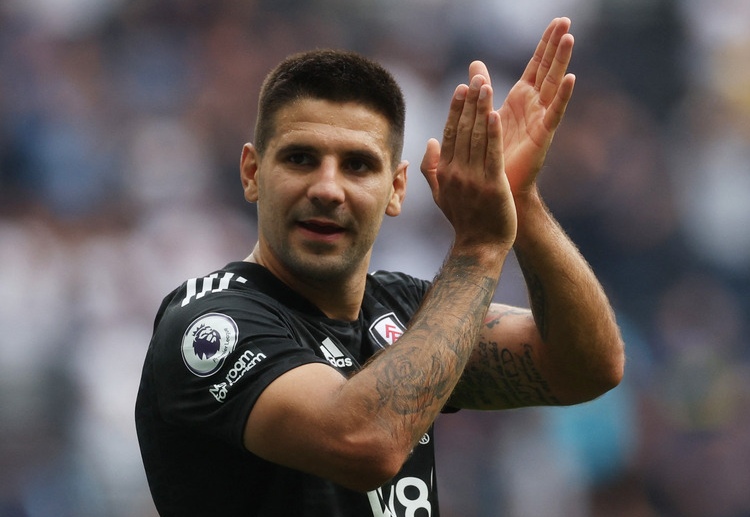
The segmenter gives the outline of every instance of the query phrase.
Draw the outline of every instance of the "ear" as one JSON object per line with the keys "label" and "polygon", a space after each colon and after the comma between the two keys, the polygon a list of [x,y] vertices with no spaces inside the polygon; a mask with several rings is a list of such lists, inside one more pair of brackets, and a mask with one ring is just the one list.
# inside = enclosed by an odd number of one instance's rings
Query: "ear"
{"label": "ear", "polygon": [[393,190],[388,204],[385,213],[390,216],[394,217],[400,214],[403,201],[406,195],[407,173],[408,162],[404,160],[397,167],[393,177]]}
{"label": "ear", "polygon": [[247,143],[243,146],[240,165],[241,179],[245,199],[254,204],[258,199],[258,191],[257,174],[259,167],[259,157],[256,149],[251,143]]}

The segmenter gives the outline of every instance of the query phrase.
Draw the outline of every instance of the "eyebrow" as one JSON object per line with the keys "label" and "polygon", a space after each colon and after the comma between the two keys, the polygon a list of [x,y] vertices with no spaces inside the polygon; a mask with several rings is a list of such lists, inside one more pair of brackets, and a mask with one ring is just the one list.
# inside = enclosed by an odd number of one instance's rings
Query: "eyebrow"
{"label": "eyebrow", "polygon": [[[343,153],[343,158],[348,159],[360,159],[382,168],[385,165],[383,159],[377,154],[365,148],[361,148],[347,151]],[[316,147],[311,145],[291,143],[277,149],[276,156],[280,156],[297,153],[304,153],[314,155],[320,155],[320,150]]]}
{"label": "eyebrow", "polygon": [[277,155],[289,154],[294,153],[299,153],[318,154],[317,150],[314,146],[298,144],[287,144],[277,149],[275,153]]}

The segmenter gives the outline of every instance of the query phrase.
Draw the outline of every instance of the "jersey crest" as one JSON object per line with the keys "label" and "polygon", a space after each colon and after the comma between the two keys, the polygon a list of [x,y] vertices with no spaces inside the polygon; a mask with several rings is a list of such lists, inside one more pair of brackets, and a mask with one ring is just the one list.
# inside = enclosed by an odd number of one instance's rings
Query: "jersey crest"
{"label": "jersey crest", "polygon": [[378,345],[384,348],[393,344],[406,330],[406,328],[400,321],[393,312],[391,312],[380,317],[373,322],[369,328],[370,334]]}

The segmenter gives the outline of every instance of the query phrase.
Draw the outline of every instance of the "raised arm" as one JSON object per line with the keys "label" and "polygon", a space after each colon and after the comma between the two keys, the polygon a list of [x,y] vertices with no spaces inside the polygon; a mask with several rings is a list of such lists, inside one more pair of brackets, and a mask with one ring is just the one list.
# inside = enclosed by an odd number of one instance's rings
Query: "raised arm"
{"label": "raised arm", "polygon": [[475,346],[505,259],[515,240],[517,220],[510,186],[503,169],[501,116],[492,111],[492,88],[480,74],[467,85],[458,86],[452,99],[441,145],[431,139],[424,159],[429,163],[426,174],[436,202],[455,229],[455,242],[433,286],[398,342],[373,358],[361,371],[347,380],[329,366],[317,364],[301,366],[282,375],[264,390],[248,418],[244,439],[246,448],[266,460],[324,477],[355,490],[367,490],[377,487],[396,474],[418,441],[432,424],[453,391]]}
{"label": "raised arm", "polygon": [[[592,270],[546,208],[539,194],[536,179],[572,94],[575,78],[566,72],[573,50],[573,37],[569,34],[570,20],[560,17],[550,23],[519,81],[513,87],[499,110],[503,123],[504,137],[503,142],[506,170],[512,189],[518,220],[517,234],[514,249],[526,281],[532,311],[498,305],[491,306],[471,359],[450,403],[458,407],[494,409],[535,405],[573,404],[595,398],[620,382],[624,365],[624,346],[609,302]],[[481,74],[489,81],[489,73],[482,62],[474,62],[470,67],[470,75]]]}
{"label": "raised arm", "polygon": [[598,281],[584,259],[543,206],[540,198],[536,197],[528,202],[519,230],[515,251],[527,284],[532,311],[496,304],[491,305],[471,358],[449,404],[455,407],[482,409],[500,409],[540,405],[568,405],[588,401],[604,393],[618,384],[622,378],[624,365],[624,347],[611,307]]}

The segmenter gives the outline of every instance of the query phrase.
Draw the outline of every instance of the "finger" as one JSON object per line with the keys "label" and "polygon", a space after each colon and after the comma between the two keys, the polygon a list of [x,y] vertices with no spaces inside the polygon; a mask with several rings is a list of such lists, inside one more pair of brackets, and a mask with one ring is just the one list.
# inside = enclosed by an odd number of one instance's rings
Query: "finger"
{"label": "finger", "polygon": [[455,143],[455,149],[452,162],[458,160],[464,163],[469,163],[471,156],[472,142],[477,113],[477,104],[480,92],[484,79],[480,74],[472,78],[466,96],[462,111],[458,122]]}
{"label": "finger", "polygon": [[446,122],[443,132],[442,146],[440,152],[440,159],[446,162],[452,161],[455,151],[456,137],[458,130],[458,125],[463,109],[467,92],[467,86],[462,84],[457,87],[452,97]]}
{"label": "finger", "polygon": [[539,98],[541,103],[546,106],[555,98],[557,91],[567,71],[568,66],[571,60],[574,43],[574,37],[570,34],[565,33],[557,46],[556,52],[553,58],[549,69],[540,86],[540,94]]}
{"label": "finger", "polygon": [[420,169],[425,175],[434,173],[437,167],[440,156],[440,144],[436,139],[430,138],[427,143],[427,146],[420,165]]}
{"label": "finger", "polygon": [[559,19],[555,17],[550,23],[545,30],[536,48],[521,77],[522,81],[532,84],[535,84],[538,71],[545,53],[546,48],[554,30],[558,23]]}
{"label": "finger", "polygon": [[469,66],[469,81],[476,75],[481,75],[485,78],[486,84],[491,85],[491,80],[489,72],[487,66],[481,61],[477,60],[472,62]]}
{"label": "finger", "polygon": [[469,164],[473,171],[482,171],[486,174],[485,168],[486,164],[488,146],[488,117],[492,110],[492,87],[484,83],[480,88],[478,96],[476,113],[471,137],[470,146]]}
{"label": "finger", "polygon": [[554,99],[545,113],[544,124],[548,130],[553,131],[558,127],[562,120],[573,92],[576,77],[572,74],[567,74],[563,79]]}
{"label": "finger", "polygon": [[502,128],[500,114],[492,110],[488,115],[487,120],[487,147],[485,165],[485,173],[489,179],[495,179],[504,173],[504,163],[502,141]]}
{"label": "finger", "polygon": [[566,18],[559,18],[557,23],[552,31],[545,47],[543,56],[538,68],[535,80],[535,87],[540,90],[543,82],[547,76],[550,69],[555,60],[559,44],[563,36],[568,33],[570,25],[570,20]]}
{"label": "finger", "polygon": [[441,151],[440,143],[435,138],[430,138],[427,143],[427,145],[420,167],[422,173],[427,181],[430,188],[434,195],[437,195],[438,183],[436,177],[437,166],[440,159]]}

